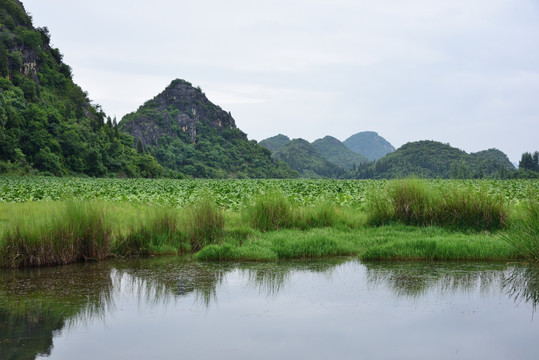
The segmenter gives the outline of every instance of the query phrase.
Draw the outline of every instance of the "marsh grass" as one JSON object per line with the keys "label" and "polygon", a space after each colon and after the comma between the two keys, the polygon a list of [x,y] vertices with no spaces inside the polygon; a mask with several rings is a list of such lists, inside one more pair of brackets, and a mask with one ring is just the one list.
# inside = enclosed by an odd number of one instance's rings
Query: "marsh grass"
{"label": "marsh grass", "polygon": [[439,226],[462,231],[471,230],[475,231],[496,230],[503,228],[506,224],[509,212],[507,204],[501,196],[492,196],[485,192],[475,192],[471,189],[463,187],[449,186],[442,190],[434,188],[427,183],[416,179],[407,179],[391,181],[383,193],[379,194],[373,194],[369,200],[367,211],[369,224],[377,226],[394,222],[400,222],[408,225],[421,226]]}
{"label": "marsh grass", "polygon": [[102,259],[109,254],[111,242],[111,231],[105,222],[102,205],[96,202],[88,203],[70,201],[65,203],[53,204],[48,204],[48,212],[42,212],[40,217],[29,218],[25,217],[16,220],[13,227],[4,231],[0,245],[0,266],[13,268],[35,266],[60,265],[81,261],[98,260]]}
{"label": "marsh grass", "polygon": [[255,200],[253,204],[248,206],[245,210],[245,216],[247,221],[252,227],[261,231],[273,231],[292,227],[295,222],[295,216],[289,202],[281,192],[275,191],[259,195]]}
{"label": "marsh grass", "polygon": [[539,263],[539,195],[533,194],[524,205],[523,209],[512,217],[509,222],[509,230],[503,235],[503,239],[512,246],[518,252],[520,256],[532,263]]}
{"label": "marsh grass", "polygon": [[165,254],[175,254],[189,251],[190,247],[187,241],[185,232],[181,230],[178,210],[170,208],[152,208],[151,211],[146,211],[145,216],[138,225],[131,225],[131,230],[124,234],[119,234],[113,248],[113,253],[123,256]]}
{"label": "marsh grass", "polygon": [[198,203],[193,206],[187,211],[188,217],[186,221],[186,225],[189,243],[193,251],[197,251],[203,248],[204,246],[220,242],[224,237],[225,218],[222,210],[216,206],[214,202],[208,198],[204,198]]}

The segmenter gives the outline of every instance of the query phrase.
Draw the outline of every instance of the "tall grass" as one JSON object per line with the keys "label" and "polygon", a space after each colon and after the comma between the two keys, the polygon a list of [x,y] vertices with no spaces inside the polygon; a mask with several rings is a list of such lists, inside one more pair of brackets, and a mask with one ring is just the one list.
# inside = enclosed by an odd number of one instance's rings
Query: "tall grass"
{"label": "tall grass", "polygon": [[220,242],[224,236],[224,216],[223,211],[216,206],[209,198],[205,198],[190,208],[188,212],[189,216],[186,224],[189,242],[193,251],[197,251],[203,248],[204,246]]}
{"label": "tall grass", "polygon": [[489,195],[483,192],[476,192],[467,188],[458,188],[454,186],[448,186],[442,191],[431,187],[425,182],[415,179],[393,180],[383,193],[371,196],[368,207],[368,222],[373,225],[381,225],[392,222],[400,222],[408,225],[423,226],[435,225],[458,230],[473,230],[478,231],[499,229],[505,226],[509,213],[508,208],[503,198]]}
{"label": "tall grass", "polygon": [[519,254],[521,256],[531,263],[539,263],[539,195],[535,194],[524,204],[524,209],[509,220],[509,230],[503,235],[503,239],[513,246]]}
{"label": "tall grass", "polygon": [[289,228],[293,226],[295,222],[295,217],[289,202],[281,192],[271,192],[270,193],[262,194],[257,197],[252,205],[247,207],[245,215],[248,223],[253,227],[261,231],[266,231],[279,230],[285,228]]}
{"label": "tall grass", "polygon": [[62,265],[78,261],[101,260],[109,254],[111,242],[111,230],[105,223],[103,208],[97,203],[87,203],[71,201],[70,202],[51,205],[48,213],[44,214],[38,219],[18,219],[13,228],[5,231],[0,245],[0,266],[13,268],[33,266]]}
{"label": "tall grass", "polygon": [[125,234],[119,234],[113,248],[113,253],[123,256],[161,254],[175,254],[190,250],[186,240],[186,234],[180,228],[179,215],[177,210],[169,208],[155,208],[150,212],[146,212],[145,217],[139,225],[131,225],[131,229]]}

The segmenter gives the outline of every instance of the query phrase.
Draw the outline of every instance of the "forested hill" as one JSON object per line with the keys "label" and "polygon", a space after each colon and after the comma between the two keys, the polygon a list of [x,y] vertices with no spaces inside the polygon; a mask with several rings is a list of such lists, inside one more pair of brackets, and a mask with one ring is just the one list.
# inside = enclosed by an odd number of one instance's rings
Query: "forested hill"
{"label": "forested hill", "polygon": [[316,149],[312,144],[303,139],[295,139],[282,146],[273,154],[274,158],[281,160],[289,164],[291,168],[298,171],[303,177],[312,178],[321,177],[338,178],[344,173],[344,169],[333,163],[325,159]]}
{"label": "forested hill", "polygon": [[325,136],[324,138],[318,139],[312,143],[315,148],[322,157],[344,169],[351,169],[362,163],[368,162],[368,159],[362,155],[351,150],[345,146],[342,142],[335,138],[330,136]]}
{"label": "forested hill", "polygon": [[363,165],[354,170],[347,173],[346,178],[395,178],[411,176],[426,178],[463,178],[504,177],[509,170],[514,170],[513,166],[507,163],[507,157],[501,151],[494,149],[474,154],[470,154],[446,144],[434,141],[419,141],[405,144],[395,151],[373,163]]}
{"label": "forested hill", "polygon": [[351,150],[364,156],[371,161],[375,161],[396,150],[389,142],[375,132],[371,131],[363,131],[355,134],[346,139],[343,144]]}
{"label": "forested hill", "polygon": [[265,139],[259,142],[259,144],[265,147],[271,151],[273,153],[280,149],[281,147],[285,145],[291,141],[289,137],[281,134],[278,134],[278,135]]}
{"label": "forested hill", "polygon": [[92,105],[87,93],[73,82],[71,68],[62,61],[62,55],[58,49],[51,47],[48,28],[34,28],[32,20],[20,2],[15,0],[0,0],[0,173],[9,172],[22,174],[29,173],[41,173],[57,175],[82,174],[93,176],[121,175],[128,176],[159,176],[164,170],[149,154],[138,154],[133,147],[133,137],[119,132],[115,122],[105,115],[99,106]]}
{"label": "forested hill", "polygon": [[254,141],[249,141],[245,133],[237,128],[231,114],[209,101],[200,88],[195,88],[187,81],[176,79],[161,93],[141,106],[137,111],[124,116],[120,123],[120,129],[135,137],[139,151],[151,153],[163,167],[194,177],[223,178],[280,178],[295,177],[299,175],[286,164],[271,157],[271,152]]}

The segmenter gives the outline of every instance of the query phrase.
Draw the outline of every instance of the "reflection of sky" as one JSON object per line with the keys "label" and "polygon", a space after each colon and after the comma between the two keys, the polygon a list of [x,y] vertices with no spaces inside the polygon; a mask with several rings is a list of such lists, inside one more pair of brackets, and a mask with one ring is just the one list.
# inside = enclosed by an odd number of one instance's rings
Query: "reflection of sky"
{"label": "reflection of sky", "polygon": [[114,284],[122,288],[122,292],[115,292],[115,309],[103,321],[65,330],[55,338],[51,359],[170,359],[174,358],[201,359],[396,359],[534,359],[538,351],[539,322],[532,319],[531,306],[524,304],[517,305],[505,295],[494,291],[484,291],[479,285],[474,288],[456,289],[443,293],[435,286],[429,288],[418,296],[401,296],[385,282],[369,283],[367,268],[358,263],[349,262],[332,269],[329,273],[302,271],[290,271],[278,292],[266,293],[249,283],[248,271],[238,269],[229,272],[216,288],[216,297],[209,307],[202,310],[195,293],[158,302],[143,296],[136,296],[137,288],[132,281],[128,287],[122,281],[129,282],[129,276],[124,276]]}

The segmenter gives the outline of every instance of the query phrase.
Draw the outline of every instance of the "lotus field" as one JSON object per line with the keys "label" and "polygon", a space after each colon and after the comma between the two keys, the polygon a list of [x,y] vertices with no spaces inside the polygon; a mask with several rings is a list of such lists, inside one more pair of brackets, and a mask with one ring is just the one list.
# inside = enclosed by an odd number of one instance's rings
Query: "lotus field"
{"label": "lotus field", "polygon": [[[259,194],[274,191],[281,191],[292,205],[301,206],[314,205],[322,201],[339,206],[348,206],[362,209],[370,195],[381,192],[387,184],[388,180],[185,180],[163,179],[123,179],[79,178],[27,177],[0,177],[0,202],[58,201],[67,199],[118,201],[139,204],[158,205],[179,208],[195,203],[203,197],[210,196],[217,205],[225,209],[238,210],[245,206]],[[515,205],[528,198],[530,194],[539,193],[539,180],[441,180],[422,180],[431,186],[442,191],[448,185],[494,196],[501,196],[509,203]]]}

